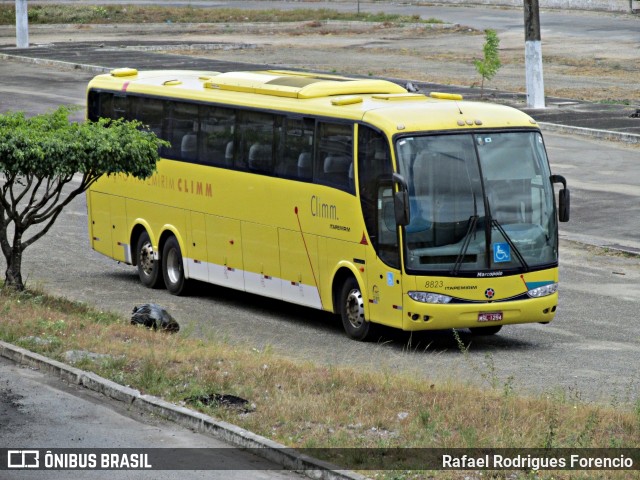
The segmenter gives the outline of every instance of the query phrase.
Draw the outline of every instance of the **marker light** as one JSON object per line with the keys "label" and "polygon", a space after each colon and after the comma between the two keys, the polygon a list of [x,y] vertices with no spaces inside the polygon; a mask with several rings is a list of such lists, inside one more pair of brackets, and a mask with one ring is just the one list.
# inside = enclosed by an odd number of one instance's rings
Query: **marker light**
{"label": "marker light", "polygon": [[529,296],[533,298],[537,298],[546,296],[551,295],[558,290],[558,283],[552,283],[547,285],[540,287],[532,289],[527,292]]}
{"label": "marker light", "polygon": [[437,304],[444,304],[449,303],[453,298],[445,295],[428,292],[418,291],[409,291],[408,293],[409,297],[416,301],[424,303]]}

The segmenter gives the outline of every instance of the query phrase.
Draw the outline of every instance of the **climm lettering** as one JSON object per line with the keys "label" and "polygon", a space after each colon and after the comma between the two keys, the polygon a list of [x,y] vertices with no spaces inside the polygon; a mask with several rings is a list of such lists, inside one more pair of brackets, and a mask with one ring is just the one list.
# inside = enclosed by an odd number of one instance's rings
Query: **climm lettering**
{"label": "climm lettering", "polygon": [[339,220],[337,213],[337,207],[336,205],[324,203],[318,196],[314,195],[311,198],[311,213],[313,217],[324,218],[334,220]]}
{"label": "climm lettering", "polygon": [[185,178],[176,179],[165,175],[154,175],[145,181],[144,182],[149,186],[169,190],[176,190],[179,192],[202,196],[213,197],[212,184]]}
{"label": "climm lettering", "polygon": [[210,183],[206,183],[203,188],[203,183],[199,181],[190,180],[186,179],[178,179],[177,184],[177,188],[179,192],[190,193],[197,195],[204,195],[208,197],[212,197],[212,187]]}

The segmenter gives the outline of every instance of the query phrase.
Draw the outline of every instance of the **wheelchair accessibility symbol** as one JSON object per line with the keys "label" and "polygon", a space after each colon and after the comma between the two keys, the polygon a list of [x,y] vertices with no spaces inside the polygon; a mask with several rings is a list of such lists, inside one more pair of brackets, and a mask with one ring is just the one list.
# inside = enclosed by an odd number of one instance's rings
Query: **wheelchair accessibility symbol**
{"label": "wheelchair accessibility symbol", "polygon": [[508,262],[511,261],[511,256],[510,245],[507,243],[493,243],[493,257],[494,263]]}

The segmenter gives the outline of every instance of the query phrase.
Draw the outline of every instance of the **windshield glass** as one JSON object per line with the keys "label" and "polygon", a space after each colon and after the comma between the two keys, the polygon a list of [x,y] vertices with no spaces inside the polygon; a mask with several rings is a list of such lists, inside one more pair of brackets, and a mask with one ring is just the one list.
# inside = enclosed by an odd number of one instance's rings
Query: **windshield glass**
{"label": "windshield glass", "polygon": [[557,225],[555,220],[550,172],[541,136],[536,132],[511,132],[507,133],[489,133],[417,136],[401,138],[395,143],[400,171],[407,181],[409,192],[411,221],[405,230],[406,266],[409,271],[446,271],[451,273],[517,269],[526,270],[555,262],[557,258]]}

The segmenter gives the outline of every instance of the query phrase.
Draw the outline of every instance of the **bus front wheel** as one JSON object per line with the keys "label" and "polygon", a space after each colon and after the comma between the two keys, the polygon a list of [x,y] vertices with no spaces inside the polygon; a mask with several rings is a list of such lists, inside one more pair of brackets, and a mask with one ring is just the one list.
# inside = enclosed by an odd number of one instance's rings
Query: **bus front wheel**
{"label": "bus front wheel", "polygon": [[371,336],[373,328],[371,324],[365,317],[363,296],[357,281],[352,277],[346,280],[342,288],[339,301],[340,312],[344,329],[348,336],[353,339],[362,341],[366,340]]}
{"label": "bus front wheel", "polygon": [[153,247],[148,233],[145,230],[138,239],[136,250],[137,254],[137,267],[138,275],[142,284],[149,288],[161,288],[163,278],[161,272],[160,261],[155,259]]}
{"label": "bus front wheel", "polygon": [[164,281],[168,291],[174,295],[183,295],[186,291],[186,286],[187,282],[185,278],[183,260],[179,244],[176,238],[172,236],[164,243],[163,254],[163,273]]}

